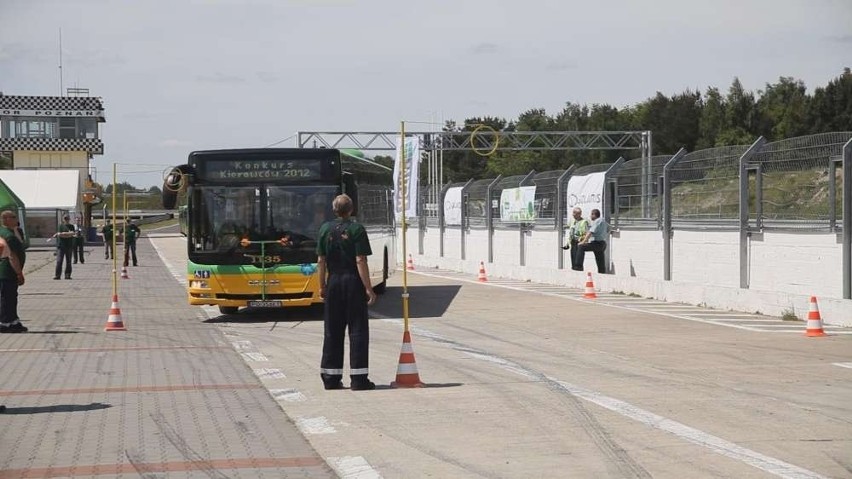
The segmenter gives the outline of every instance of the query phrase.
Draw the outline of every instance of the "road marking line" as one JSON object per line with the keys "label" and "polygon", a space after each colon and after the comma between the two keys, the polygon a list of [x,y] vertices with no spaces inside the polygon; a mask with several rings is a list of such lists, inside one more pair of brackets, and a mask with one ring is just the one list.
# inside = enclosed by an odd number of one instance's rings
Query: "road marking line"
{"label": "road marking line", "polygon": [[253,371],[259,379],[285,379],[286,375],[279,369],[271,368],[268,369],[264,368],[259,369],[253,369]]}
{"label": "road marking line", "polygon": [[361,456],[345,456],[343,457],[329,457],[328,462],[335,470],[340,475],[341,479],[382,479],[381,475],[371,467],[369,463]]}
{"label": "road marking line", "polygon": [[275,400],[290,402],[302,402],[306,400],[306,397],[300,392],[295,389],[290,388],[288,389],[269,389],[269,391]]}
{"label": "road marking line", "polygon": [[841,367],[846,368],[852,369],[852,362],[846,362],[844,363],[833,363],[833,365]]}
{"label": "road marking line", "polygon": [[[642,409],[620,400],[606,396],[598,392],[549,377],[515,362],[468,346],[441,335],[417,327],[411,329],[414,334],[432,340],[480,360],[495,364],[504,369],[534,381],[546,382],[558,387],[564,392],[593,403],[651,427],[658,429],[695,444],[706,447],[720,455],[736,460],[786,479],[827,479],[814,472],[737,445],[718,437],[678,422]],[[391,323],[402,323],[401,319],[387,317],[371,312],[372,316]]]}
{"label": "road marking line", "polygon": [[270,361],[266,356],[259,352],[247,352],[245,353],[239,353],[246,361],[250,361],[263,362]]}
{"label": "road marking line", "polygon": [[305,417],[297,418],[296,423],[297,427],[301,430],[303,434],[331,434],[337,432],[335,428],[329,424],[328,419],[323,416],[318,417],[308,418]]}

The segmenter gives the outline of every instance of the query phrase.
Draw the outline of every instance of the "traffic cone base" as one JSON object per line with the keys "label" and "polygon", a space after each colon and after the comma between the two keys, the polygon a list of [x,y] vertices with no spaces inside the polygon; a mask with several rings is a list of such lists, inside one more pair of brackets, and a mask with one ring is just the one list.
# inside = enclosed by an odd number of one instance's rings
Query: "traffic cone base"
{"label": "traffic cone base", "polygon": [[104,331],[126,331],[123,321],[121,317],[121,312],[118,303],[118,298],[116,294],[112,298],[112,302],[107,322]]}
{"label": "traffic cone base", "polygon": [[595,299],[597,298],[591,272],[587,272],[587,279],[585,285],[585,290],[582,298],[589,299]]}
{"label": "traffic cone base", "polygon": [[412,271],[416,270],[415,269],[413,261],[411,254],[410,253],[408,258],[407,265],[407,270]]}
{"label": "traffic cone base", "polygon": [[488,282],[485,269],[484,264],[485,263],[481,261],[479,270],[478,275],[478,281],[483,282]]}
{"label": "traffic cone base", "polygon": [[393,388],[412,388],[425,386],[420,380],[411,343],[410,333],[406,330],[404,334],[396,377],[396,380],[389,385]]}
{"label": "traffic cone base", "polygon": [[809,302],[809,311],[808,315],[805,335],[808,337],[815,337],[826,336],[824,331],[816,297],[811,295]]}

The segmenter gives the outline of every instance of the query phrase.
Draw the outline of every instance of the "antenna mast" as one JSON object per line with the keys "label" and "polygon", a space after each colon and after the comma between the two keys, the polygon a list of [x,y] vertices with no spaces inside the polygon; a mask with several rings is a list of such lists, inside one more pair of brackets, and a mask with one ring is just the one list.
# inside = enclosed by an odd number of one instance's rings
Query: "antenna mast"
{"label": "antenna mast", "polygon": [[59,28],[59,69],[60,91],[60,96],[63,96],[63,84],[62,61],[62,39],[61,28]]}

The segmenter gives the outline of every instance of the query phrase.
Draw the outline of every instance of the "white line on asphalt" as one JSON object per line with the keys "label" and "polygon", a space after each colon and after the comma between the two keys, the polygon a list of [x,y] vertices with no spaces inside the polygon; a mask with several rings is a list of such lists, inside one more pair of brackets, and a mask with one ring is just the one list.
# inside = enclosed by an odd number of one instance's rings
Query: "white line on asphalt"
{"label": "white line on asphalt", "polygon": [[852,362],[847,362],[845,363],[833,363],[833,365],[841,367],[846,368],[852,369]]}
{"label": "white line on asphalt", "polygon": [[265,362],[270,360],[266,356],[259,352],[248,352],[242,353],[241,351],[240,355],[244,358],[245,361]]}
{"label": "white line on asphalt", "polygon": [[[792,479],[825,479],[825,477],[814,472],[737,445],[721,438],[642,409],[620,400],[606,396],[598,392],[549,377],[513,361],[470,347],[438,334],[417,327],[411,329],[412,333],[438,342],[477,359],[495,364],[506,370],[535,381],[546,381],[559,386],[567,393],[593,403],[651,427],[667,432],[692,443],[709,448],[716,453],[742,462],[780,477]],[[402,319],[371,313],[375,317],[394,324],[402,324]]]}
{"label": "white line on asphalt", "polygon": [[318,417],[309,418],[301,417],[296,419],[296,424],[303,434],[331,434],[337,432],[335,428],[329,424],[328,419],[323,416]]}
{"label": "white line on asphalt", "polygon": [[378,472],[374,470],[364,458],[360,456],[346,456],[342,457],[329,457],[328,461],[342,479],[381,479],[382,477]]}
{"label": "white line on asphalt", "polygon": [[291,389],[269,389],[270,394],[277,400],[281,401],[292,402],[302,402],[306,400],[306,397],[300,392],[295,389],[289,388]]}
{"label": "white line on asphalt", "polygon": [[285,379],[286,375],[279,369],[273,368],[263,368],[259,369],[252,369],[258,378],[263,379]]}
{"label": "white line on asphalt", "polygon": [[[639,308],[628,307],[613,303],[599,302],[578,297],[544,292],[536,292],[537,294],[567,299],[573,301],[581,302],[619,309],[650,314],[708,324],[716,325],[755,332],[767,332],[759,328],[737,325],[739,324],[725,324],[714,321],[674,314],[658,312],[653,312]],[[413,271],[412,273],[424,276],[463,282],[508,289],[523,292],[535,292],[526,288],[521,288],[491,283],[478,282],[478,281],[464,277],[452,277],[440,274]]]}

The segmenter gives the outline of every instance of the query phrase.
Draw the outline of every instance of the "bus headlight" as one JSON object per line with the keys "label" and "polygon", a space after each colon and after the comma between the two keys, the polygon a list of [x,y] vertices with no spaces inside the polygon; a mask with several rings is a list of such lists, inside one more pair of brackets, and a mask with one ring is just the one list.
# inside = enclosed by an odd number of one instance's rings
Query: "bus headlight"
{"label": "bus headlight", "polygon": [[208,283],[207,281],[195,280],[191,280],[188,287],[197,289],[199,288],[203,288],[205,289],[209,287]]}

